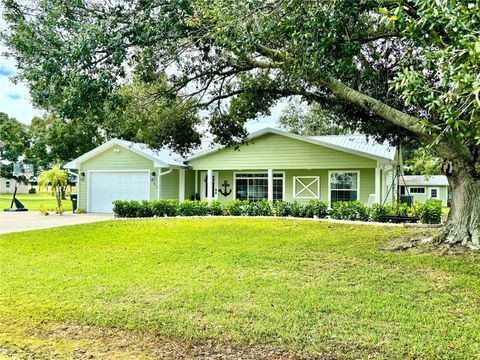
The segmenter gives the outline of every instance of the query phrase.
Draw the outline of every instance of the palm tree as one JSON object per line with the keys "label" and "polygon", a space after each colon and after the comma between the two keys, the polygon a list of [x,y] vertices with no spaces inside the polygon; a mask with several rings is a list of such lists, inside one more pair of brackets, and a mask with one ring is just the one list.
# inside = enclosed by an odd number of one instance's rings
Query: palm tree
{"label": "palm tree", "polygon": [[61,168],[57,165],[52,168],[52,169],[44,171],[39,175],[38,181],[39,187],[44,187],[48,189],[50,187],[54,192],[57,202],[57,207],[61,208],[61,188],[67,185],[67,178],[68,176],[66,171],[59,169]]}

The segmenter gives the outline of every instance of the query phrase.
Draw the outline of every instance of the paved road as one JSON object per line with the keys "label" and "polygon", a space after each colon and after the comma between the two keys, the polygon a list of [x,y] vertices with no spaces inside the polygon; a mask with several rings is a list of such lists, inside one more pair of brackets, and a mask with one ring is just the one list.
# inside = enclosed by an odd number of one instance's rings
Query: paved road
{"label": "paved road", "polygon": [[20,212],[6,212],[0,211],[0,234],[32,230],[49,228],[62,226],[88,223],[108,220],[113,219],[113,214],[96,214],[92,213],[84,214],[74,214],[68,211],[61,216],[60,215],[52,214],[45,216],[36,211]]}

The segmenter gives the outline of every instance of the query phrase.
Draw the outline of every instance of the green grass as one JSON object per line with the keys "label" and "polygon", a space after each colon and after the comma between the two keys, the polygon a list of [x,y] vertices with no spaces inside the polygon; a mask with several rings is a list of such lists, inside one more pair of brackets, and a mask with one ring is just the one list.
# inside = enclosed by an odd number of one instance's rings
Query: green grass
{"label": "green grass", "polygon": [[[40,205],[43,205],[50,209],[56,209],[56,202],[55,197],[50,194],[52,193],[39,193],[35,194],[17,194],[17,198],[28,210],[35,211],[39,210]],[[12,200],[13,194],[0,194],[0,210],[3,210],[5,208],[9,208]],[[72,211],[72,205],[69,196],[67,196],[67,200],[63,200],[62,203],[63,206],[66,211]]]}
{"label": "green grass", "polygon": [[[416,235],[419,231],[397,227],[360,226],[292,220],[230,218],[226,219],[169,219],[130,221],[114,221],[5,235],[0,238],[0,326],[0,347],[33,348],[32,329],[40,326],[53,329],[61,325],[76,324],[141,334],[155,334],[188,342],[209,339],[254,345],[267,344],[279,348],[350,358],[428,358],[463,359],[480,357],[480,259],[479,255],[445,256],[414,252],[388,252],[380,250],[381,245],[393,238]],[[69,352],[62,337],[50,343],[56,353]]]}

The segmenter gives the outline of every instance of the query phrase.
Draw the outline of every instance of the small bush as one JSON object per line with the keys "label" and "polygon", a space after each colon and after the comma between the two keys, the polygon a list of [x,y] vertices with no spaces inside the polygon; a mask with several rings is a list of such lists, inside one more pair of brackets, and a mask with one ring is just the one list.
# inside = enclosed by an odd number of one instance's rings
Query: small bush
{"label": "small bush", "polygon": [[244,205],[243,201],[239,200],[230,200],[225,203],[224,207],[226,215],[235,216],[239,216],[244,215]]}
{"label": "small bush", "polygon": [[76,214],[85,214],[86,212],[86,210],[82,208],[77,208],[75,211]]}
{"label": "small bush", "polygon": [[324,218],[327,216],[328,210],[328,205],[324,202],[317,200],[311,200],[305,205],[304,210],[304,216],[308,218]]}
{"label": "small bush", "polygon": [[64,215],[63,214],[65,211],[62,205],[58,206],[55,209],[55,213],[60,215]]}
{"label": "small bush", "polygon": [[39,211],[42,215],[47,216],[49,215],[49,209],[44,205],[42,203],[39,207]]}
{"label": "small bush", "polygon": [[369,210],[369,217],[371,221],[379,222],[382,221],[382,217],[390,215],[391,209],[390,205],[373,204],[371,208]]}
{"label": "small bush", "polygon": [[304,217],[304,214],[305,210],[304,206],[296,201],[294,201],[294,202],[290,204],[290,216],[297,217]]}
{"label": "small bush", "polygon": [[263,201],[252,201],[247,203],[247,214],[245,215],[252,216],[271,216],[272,214],[272,209],[270,205],[270,202],[266,200],[261,200]]}
{"label": "small bush", "polygon": [[181,216],[204,216],[208,214],[209,212],[209,207],[207,201],[186,200],[178,203],[178,209],[177,214]]}
{"label": "small bush", "polygon": [[290,215],[290,210],[291,206],[290,203],[283,201],[274,201],[272,205],[272,213],[276,216],[282,217],[286,217]]}
{"label": "small bush", "polygon": [[221,202],[217,200],[210,202],[210,204],[209,206],[207,202],[205,202],[207,206],[208,214],[211,215],[215,216],[219,216],[224,214],[224,211]]}
{"label": "small bush", "polygon": [[418,215],[421,222],[425,224],[438,224],[441,222],[442,208],[442,204],[441,200],[429,199],[424,204],[419,206],[418,211]]}
{"label": "small bush", "polygon": [[156,201],[151,201],[151,206],[153,214],[153,216],[160,217],[174,217],[178,215],[179,213],[179,202],[175,200],[154,200]]}
{"label": "small bush", "polygon": [[343,202],[339,201],[334,203],[330,214],[333,219],[365,221],[368,221],[369,215],[368,207],[364,206],[361,202],[357,201]]}

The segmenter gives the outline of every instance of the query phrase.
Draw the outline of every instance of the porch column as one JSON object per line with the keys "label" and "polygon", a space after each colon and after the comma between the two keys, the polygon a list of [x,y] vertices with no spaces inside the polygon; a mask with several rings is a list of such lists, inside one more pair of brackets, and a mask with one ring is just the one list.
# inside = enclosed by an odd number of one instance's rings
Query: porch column
{"label": "porch column", "polygon": [[268,201],[273,201],[273,169],[268,169]]}
{"label": "porch column", "polygon": [[213,171],[212,169],[208,169],[207,172],[207,200],[210,204],[213,199],[213,190]]}
{"label": "porch column", "polygon": [[381,193],[380,195],[381,189],[381,182],[380,169],[380,165],[381,164],[377,163],[377,167],[375,169],[375,203],[381,204]]}
{"label": "porch column", "polygon": [[179,201],[184,201],[185,199],[185,169],[179,169]]}

